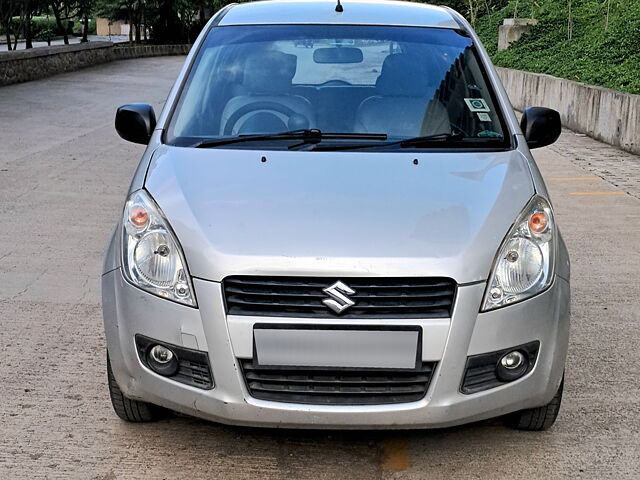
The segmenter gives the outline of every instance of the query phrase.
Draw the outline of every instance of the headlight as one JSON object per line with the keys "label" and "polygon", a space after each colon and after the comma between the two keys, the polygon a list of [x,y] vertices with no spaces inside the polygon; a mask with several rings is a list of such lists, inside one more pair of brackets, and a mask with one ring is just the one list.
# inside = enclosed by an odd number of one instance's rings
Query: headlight
{"label": "headlight", "polygon": [[501,307],[533,296],[543,291],[551,284],[553,277],[554,260],[556,236],[552,210],[548,202],[543,197],[535,196],[519,216],[500,247],[498,255],[494,263],[487,287],[482,310],[486,311]]}
{"label": "headlight", "polygon": [[126,279],[136,286],[150,293],[187,305],[196,306],[193,290],[183,254],[176,238],[159,208],[144,189],[133,193],[126,203],[123,216],[122,246],[123,256],[123,269]]}

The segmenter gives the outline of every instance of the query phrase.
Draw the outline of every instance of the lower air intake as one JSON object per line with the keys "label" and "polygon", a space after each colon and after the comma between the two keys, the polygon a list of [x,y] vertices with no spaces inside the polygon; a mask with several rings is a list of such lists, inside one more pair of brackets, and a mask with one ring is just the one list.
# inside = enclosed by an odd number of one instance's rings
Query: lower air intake
{"label": "lower air intake", "polygon": [[149,369],[147,355],[150,349],[155,345],[162,345],[170,349],[176,355],[178,362],[178,369],[176,373],[166,378],[195,387],[203,389],[212,389],[214,385],[212,374],[209,364],[208,354],[205,352],[186,348],[160,341],[141,335],[135,335],[136,345],[141,362]]}
{"label": "lower air intake", "polygon": [[468,357],[464,378],[461,387],[461,392],[465,394],[471,394],[497,387],[509,383],[499,379],[496,370],[498,363],[504,354],[517,349],[526,355],[528,362],[528,366],[526,371],[523,376],[530,372],[535,365],[540,343],[536,341],[530,343],[501,350],[472,356]]}
{"label": "lower air intake", "polygon": [[268,367],[254,366],[252,360],[241,361],[243,373],[249,392],[253,398],[280,402],[325,405],[369,405],[403,403],[416,401],[425,397],[436,363],[424,363],[416,370],[350,369],[295,367]]}

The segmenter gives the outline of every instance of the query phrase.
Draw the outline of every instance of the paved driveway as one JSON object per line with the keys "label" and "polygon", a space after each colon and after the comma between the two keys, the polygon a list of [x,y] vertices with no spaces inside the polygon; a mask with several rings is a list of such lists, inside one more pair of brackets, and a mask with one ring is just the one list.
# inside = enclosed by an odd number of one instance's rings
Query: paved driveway
{"label": "paved driveway", "polygon": [[99,283],[102,253],[142,148],[119,140],[112,126],[116,106],[131,101],[148,101],[160,107],[181,64],[181,56],[118,62],[38,81],[0,89],[0,478],[347,478],[351,479],[532,478],[637,478],[640,474],[640,274],[640,159],[567,131],[555,147],[535,152],[552,193],[558,218],[572,255],[573,303],[572,334],[563,407],[556,427],[545,433],[524,433],[505,429],[496,421],[438,431],[382,432],[283,431],[227,427],[180,416],[154,424],[132,425],[121,422],[111,410],[105,380],[105,345],[101,322]]}

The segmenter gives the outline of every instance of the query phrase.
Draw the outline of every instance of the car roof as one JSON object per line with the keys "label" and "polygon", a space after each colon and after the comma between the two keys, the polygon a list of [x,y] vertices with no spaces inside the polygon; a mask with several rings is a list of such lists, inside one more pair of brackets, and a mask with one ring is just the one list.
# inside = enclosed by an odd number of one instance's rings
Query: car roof
{"label": "car roof", "polygon": [[337,1],[333,0],[269,0],[237,4],[228,10],[218,25],[295,24],[332,24],[421,26],[445,28],[460,28],[460,25],[447,8],[419,3],[387,0],[340,0],[344,11],[336,12]]}

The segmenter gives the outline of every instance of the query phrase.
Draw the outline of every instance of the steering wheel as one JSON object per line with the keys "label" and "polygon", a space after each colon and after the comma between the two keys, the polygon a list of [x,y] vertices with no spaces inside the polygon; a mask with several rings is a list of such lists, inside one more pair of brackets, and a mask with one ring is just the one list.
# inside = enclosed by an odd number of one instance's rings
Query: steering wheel
{"label": "steering wheel", "polygon": [[232,114],[227,121],[224,128],[224,136],[232,135],[234,126],[241,118],[249,113],[261,110],[267,110],[282,113],[288,117],[288,127],[293,130],[308,128],[310,123],[308,118],[286,106],[276,102],[268,101],[260,101],[247,104],[241,107]]}
{"label": "steering wheel", "polygon": [[346,81],[338,79],[333,79],[335,80],[329,80],[319,85],[320,87],[329,86],[352,86],[352,84]]}

